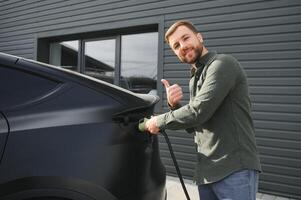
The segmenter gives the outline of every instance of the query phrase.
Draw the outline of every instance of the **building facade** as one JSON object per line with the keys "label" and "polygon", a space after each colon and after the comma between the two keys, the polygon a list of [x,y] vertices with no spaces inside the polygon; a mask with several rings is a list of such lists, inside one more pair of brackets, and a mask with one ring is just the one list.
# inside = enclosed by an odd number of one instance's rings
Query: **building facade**
{"label": "building facade", "polygon": [[[175,20],[184,19],[192,21],[203,35],[206,47],[210,50],[230,54],[237,58],[247,73],[250,89],[256,137],[263,169],[260,179],[259,190],[264,193],[269,193],[292,198],[301,199],[301,39],[301,1],[293,0],[210,0],[138,0],[55,0],[51,1],[41,0],[9,0],[0,2],[0,52],[7,53],[60,66],[98,78],[136,92],[157,94],[161,99],[156,108],[157,114],[167,110],[165,91],[159,79],[164,78],[173,83],[177,83],[182,86],[184,94],[183,104],[189,101],[188,83],[190,70],[188,65],[180,63],[167,44],[164,43],[164,32]],[[191,178],[194,170],[195,150],[193,145],[193,136],[181,131],[168,131],[183,175],[187,178]],[[161,156],[169,175],[176,175],[164,138],[160,138]]]}

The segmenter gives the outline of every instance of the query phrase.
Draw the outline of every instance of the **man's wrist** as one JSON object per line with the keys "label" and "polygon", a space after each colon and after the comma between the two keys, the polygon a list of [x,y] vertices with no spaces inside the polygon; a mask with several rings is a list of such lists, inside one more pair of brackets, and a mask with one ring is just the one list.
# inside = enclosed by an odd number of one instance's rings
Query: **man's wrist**
{"label": "man's wrist", "polygon": [[179,104],[171,105],[169,102],[167,103],[170,110],[175,110],[181,107],[181,104],[177,103]]}

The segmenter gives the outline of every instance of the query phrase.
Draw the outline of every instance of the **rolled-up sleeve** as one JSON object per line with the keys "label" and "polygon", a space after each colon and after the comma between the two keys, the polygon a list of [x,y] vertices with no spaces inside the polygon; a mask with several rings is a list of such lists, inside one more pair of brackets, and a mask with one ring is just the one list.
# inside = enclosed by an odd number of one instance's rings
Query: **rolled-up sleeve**
{"label": "rolled-up sleeve", "polygon": [[235,87],[235,85],[240,69],[238,62],[232,57],[229,56],[221,59],[217,59],[211,63],[207,70],[205,79],[201,87],[196,94],[195,98],[187,104],[176,110],[173,110],[163,114],[157,116],[157,124],[160,129],[170,129],[174,130],[181,129],[185,129],[195,127],[200,125],[207,121],[214,113],[229,93],[231,89]]}

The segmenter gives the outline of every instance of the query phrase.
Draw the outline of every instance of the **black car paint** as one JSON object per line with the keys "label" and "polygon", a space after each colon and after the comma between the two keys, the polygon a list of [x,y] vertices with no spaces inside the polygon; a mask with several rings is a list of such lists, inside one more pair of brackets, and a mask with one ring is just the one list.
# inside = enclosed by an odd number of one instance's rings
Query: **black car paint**
{"label": "black car paint", "polygon": [[[2,152],[0,171],[0,199],[27,199],[41,197],[57,197],[69,199],[101,199],[162,200],[166,198],[165,189],[165,169],[160,160],[157,137],[139,133],[137,129],[138,119],[153,114],[153,108],[158,99],[152,96],[135,94],[124,90],[118,87],[77,74],[47,66],[41,63],[4,54],[0,54],[0,70],[6,73],[0,73],[0,88],[7,92],[20,80],[10,80],[5,74],[10,74],[9,70],[16,70],[31,76],[38,77],[50,82],[51,87],[45,87],[47,91],[39,90],[43,84],[32,87],[30,82],[24,82],[24,88],[27,83],[30,90],[22,91],[29,96],[25,102],[3,97],[0,101],[0,154]],[[3,80],[11,81],[10,85],[4,85]]]}
{"label": "black car paint", "polygon": [[1,165],[2,156],[3,158],[3,153],[6,143],[9,130],[8,124],[6,119],[2,113],[0,111],[0,163]]}

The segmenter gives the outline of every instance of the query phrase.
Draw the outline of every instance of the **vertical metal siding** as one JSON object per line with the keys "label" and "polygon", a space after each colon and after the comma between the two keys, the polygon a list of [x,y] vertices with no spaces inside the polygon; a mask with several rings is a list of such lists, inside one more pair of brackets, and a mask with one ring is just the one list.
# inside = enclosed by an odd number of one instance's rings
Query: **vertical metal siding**
{"label": "vertical metal siding", "polygon": [[[190,19],[203,34],[206,46],[211,50],[234,55],[241,63],[247,72],[253,106],[253,113],[257,140],[264,172],[260,178],[260,191],[267,192],[301,199],[301,96],[301,0],[273,0],[269,1],[257,0],[233,0],[229,1],[219,0],[208,1],[204,0],[167,0],[163,1],[155,0],[67,0],[55,0],[51,1],[41,0],[9,0],[0,2],[0,51],[28,58],[34,58],[36,36],[44,33],[56,35],[80,33],[105,30],[119,26],[123,27],[131,21],[138,19],[147,21],[148,18],[159,16],[163,18],[165,30],[175,21],[179,19]],[[162,76],[174,83],[180,84],[184,90],[184,103],[188,103],[189,97],[188,92],[189,70],[190,66],[180,63],[165,43],[160,51],[164,54]],[[193,136],[180,131],[168,132],[170,137],[183,174],[190,179],[193,174],[195,155],[194,156]],[[164,141],[161,137],[161,155],[169,174],[176,174]],[[163,96],[162,110],[167,110],[165,92]]]}

